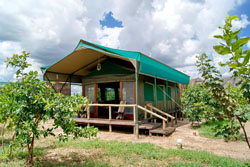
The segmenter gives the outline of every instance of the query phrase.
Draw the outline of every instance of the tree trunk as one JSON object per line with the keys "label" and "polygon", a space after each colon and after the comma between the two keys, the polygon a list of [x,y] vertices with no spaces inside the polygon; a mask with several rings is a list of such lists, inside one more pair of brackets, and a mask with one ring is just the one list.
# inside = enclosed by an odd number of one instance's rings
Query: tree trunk
{"label": "tree trunk", "polygon": [[34,133],[32,139],[31,144],[28,144],[28,155],[26,159],[26,165],[29,166],[33,166],[34,165],[33,156],[34,141],[34,137],[35,139],[34,135]]}
{"label": "tree trunk", "polygon": [[250,150],[250,145],[247,134],[245,130],[245,128],[240,120],[238,119],[239,122],[241,127],[243,130],[246,142]]}
{"label": "tree trunk", "polygon": [[[13,158],[12,151],[12,144],[10,144],[9,147],[10,158]],[[15,140],[16,132],[14,132],[14,133],[11,140],[13,142]]]}

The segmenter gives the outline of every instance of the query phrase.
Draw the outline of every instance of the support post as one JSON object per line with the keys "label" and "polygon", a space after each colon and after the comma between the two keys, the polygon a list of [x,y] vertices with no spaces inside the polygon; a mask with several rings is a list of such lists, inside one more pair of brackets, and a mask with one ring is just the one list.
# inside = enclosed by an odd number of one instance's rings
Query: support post
{"label": "support post", "polygon": [[157,81],[155,77],[154,80],[154,89],[155,87],[154,93],[155,99],[154,100],[154,104],[156,108],[157,106]]}
{"label": "support post", "polygon": [[[147,112],[144,112],[144,118],[146,121],[147,117]],[[147,105],[145,105],[144,108],[147,108]]]}
{"label": "support post", "polygon": [[[94,85],[94,103],[96,103],[97,105],[98,101],[98,85],[96,82]],[[94,107],[94,117],[97,118],[98,118],[98,107],[96,107],[98,106]]]}
{"label": "support post", "polygon": [[136,81],[136,91],[135,89],[136,93],[136,138],[139,139],[139,129],[138,114],[138,79],[137,66],[136,67],[135,77]]}
{"label": "support post", "polygon": [[169,99],[168,94],[168,81],[166,81],[166,108],[167,114],[169,110],[168,105],[168,97]]}
{"label": "support post", "polygon": [[136,105],[135,107],[134,105],[133,110],[133,115],[134,123],[135,127],[134,125],[133,129],[134,127],[133,131],[136,136]]}
{"label": "support post", "polygon": [[162,119],[163,130],[166,130],[166,122],[163,120]]}
{"label": "support post", "polygon": [[[91,107],[87,106],[87,119],[90,120],[90,108]],[[88,124],[88,128],[90,126],[89,122]]]}
{"label": "support post", "polygon": [[[152,119],[153,117],[152,113],[151,115],[150,113],[151,122],[155,121]],[[150,111],[153,112],[152,108],[150,108]]]}
{"label": "support post", "polygon": [[120,101],[124,100],[123,99],[123,85],[121,80],[120,82]]}
{"label": "support post", "polygon": [[175,82],[175,104],[174,102],[175,106],[175,121],[177,124],[177,104],[176,106],[177,100],[176,96],[177,90],[177,84]]}
{"label": "support post", "polygon": [[109,106],[109,122],[110,120],[109,128],[109,132],[112,132],[112,127],[111,123],[112,117],[111,106]]}

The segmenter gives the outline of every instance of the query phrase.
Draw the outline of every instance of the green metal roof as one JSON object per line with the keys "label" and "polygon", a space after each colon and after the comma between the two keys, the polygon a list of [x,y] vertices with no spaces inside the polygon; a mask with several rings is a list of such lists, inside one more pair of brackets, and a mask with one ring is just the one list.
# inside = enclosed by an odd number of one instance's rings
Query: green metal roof
{"label": "green metal roof", "polygon": [[[78,44],[75,50],[83,46],[100,52],[107,53],[111,54],[110,53],[127,58],[134,59],[140,62],[140,66],[139,73],[167,80],[174,82],[185,84],[189,84],[189,79],[191,78],[187,75],[169,66],[154,59],[139,52],[128,51],[116,49],[111,48],[95,44],[82,40],[78,43]],[[42,70],[48,69],[52,66],[41,67]]]}

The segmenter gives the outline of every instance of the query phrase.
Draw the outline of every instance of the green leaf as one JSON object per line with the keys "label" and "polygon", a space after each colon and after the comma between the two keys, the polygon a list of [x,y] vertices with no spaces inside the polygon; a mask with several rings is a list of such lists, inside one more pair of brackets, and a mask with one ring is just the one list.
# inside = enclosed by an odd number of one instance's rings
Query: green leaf
{"label": "green leaf", "polygon": [[233,32],[232,33],[231,38],[234,39],[236,38],[238,34],[241,30],[240,28],[239,30],[237,30]]}
{"label": "green leaf", "polygon": [[226,67],[224,66],[228,65],[221,62],[219,62],[219,65],[222,67]]}
{"label": "green leaf", "polygon": [[245,37],[247,38],[242,38],[238,40],[235,41],[232,45],[232,51],[234,52],[239,48],[244,45],[247,44],[250,39],[250,37]]}
{"label": "green leaf", "polygon": [[230,21],[234,20],[238,20],[238,16],[236,15],[232,15],[234,16],[230,16],[229,19]]}
{"label": "green leaf", "polygon": [[224,37],[220,35],[215,35],[212,37],[216,38],[225,40],[224,39]]}
{"label": "green leaf", "polygon": [[243,63],[240,65],[245,66],[249,61],[250,55],[250,51],[246,52],[246,53]]}
{"label": "green leaf", "polygon": [[214,48],[214,49],[218,54],[225,55],[230,53],[230,48],[224,46],[218,45],[212,47]]}

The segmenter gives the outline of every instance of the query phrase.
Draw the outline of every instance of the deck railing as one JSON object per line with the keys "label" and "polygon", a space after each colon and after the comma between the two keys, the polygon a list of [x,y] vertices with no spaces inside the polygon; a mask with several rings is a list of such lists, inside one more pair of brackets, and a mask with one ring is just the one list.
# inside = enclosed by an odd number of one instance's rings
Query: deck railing
{"label": "deck railing", "polygon": [[[148,107],[152,110],[153,110],[165,116],[166,116],[166,117],[171,119],[171,125],[173,126],[175,118],[175,117],[167,113],[166,113],[159,109],[153,106],[153,105],[149,103],[145,105],[146,107],[144,108]],[[145,117],[147,117],[146,114]]]}
{"label": "deck railing", "polygon": [[[136,105],[134,104],[88,104],[87,109],[87,117],[88,121],[90,118],[90,107],[108,107],[109,109],[109,121],[113,120],[112,119],[112,108],[110,107],[133,107],[133,120],[135,124],[136,122],[135,114],[136,110],[135,112],[136,108],[135,110]],[[112,126],[110,123],[109,127],[109,131],[112,132]],[[89,127],[89,122],[88,125]]]}
{"label": "deck railing", "polygon": [[[87,117],[88,121],[90,118],[90,107],[108,107],[109,109],[109,119],[111,122],[112,118],[112,107],[133,107],[133,117],[134,125],[136,125],[136,104],[88,104],[87,107]],[[162,129],[165,130],[166,130],[166,122],[168,122],[168,119],[154,112],[149,110],[146,108],[139,105],[138,104],[138,109],[140,109],[146,113],[147,113],[156,117],[162,120]],[[170,118],[171,118],[171,122],[176,118],[172,116],[168,114],[167,114],[160,110],[154,107],[150,106],[151,108],[160,113]],[[137,135],[139,135],[135,133],[139,132],[139,129],[135,130],[137,129],[135,128],[139,126],[134,126],[134,133]],[[112,126],[113,125],[109,124],[109,131],[112,132]],[[88,126],[90,125],[88,122]]]}

